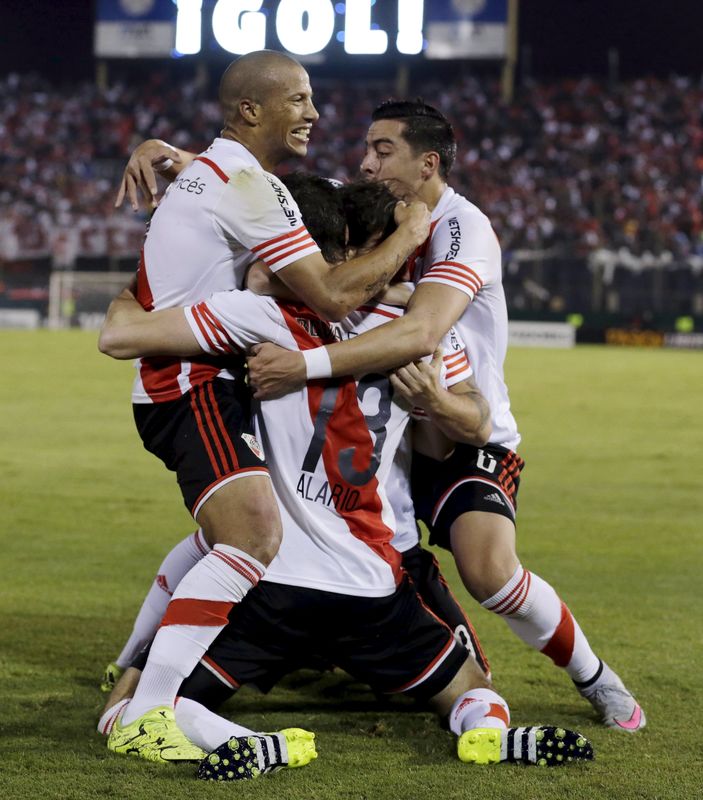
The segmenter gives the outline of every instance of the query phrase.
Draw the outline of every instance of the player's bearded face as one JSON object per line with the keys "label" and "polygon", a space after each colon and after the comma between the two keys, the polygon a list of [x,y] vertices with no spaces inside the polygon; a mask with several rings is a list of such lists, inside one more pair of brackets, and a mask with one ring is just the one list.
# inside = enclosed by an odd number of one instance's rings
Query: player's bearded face
{"label": "player's bearded face", "polygon": [[393,193],[399,198],[408,200],[415,199],[422,184],[423,157],[414,154],[410,146],[402,136],[404,123],[396,120],[380,120],[371,124],[366,139],[366,152],[361,165],[361,172],[366,179],[385,182]]}
{"label": "player's bearded face", "polygon": [[312,101],[312,91],[307,73],[301,69],[289,69],[286,75],[282,77],[279,85],[262,104],[264,115],[262,119],[262,132],[267,139],[270,147],[278,160],[292,156],[304,157],[307,153],[307,148],[312,127],[319,115]]}

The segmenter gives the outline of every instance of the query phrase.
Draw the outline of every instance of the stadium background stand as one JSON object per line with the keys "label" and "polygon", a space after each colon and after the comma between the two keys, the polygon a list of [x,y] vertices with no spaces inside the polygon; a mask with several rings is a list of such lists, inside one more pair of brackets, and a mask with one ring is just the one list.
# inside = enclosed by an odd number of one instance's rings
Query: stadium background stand
{"label": "stadium background stand", "polygon": [[[682,77],[638,79],[613,85],[591,78],[523,82],[510,105],[502,102],[497,78],[462,75],[450,83],[430,80],[412,85],[412,92],[438,106],[454,123],[460,151],[450,182],[489,215],[503,246],[509,302],[513,311],[658,313],[703,314],[703,81]],[[220,129],[220,113],[213,88],[201,85],[195,77],[171,82],[168,70],[156,70],[147,82],[115,83],[104,91],[89,82],[58,90],[36,75],[10,75],[0,80],[0,304],[44,303],[50,269],[131,270],[143,236],[144,217],[126,209],[113,211],[115,188],[127,154],[142,139],[153,135],[189,149],[203,149]],[[313,77],[320,120],[313,134],[305,169],[342,180],[355,176],[363,153],[363,140],[372,107],[393,94],[393,83],[375,80],[359,84]]]}

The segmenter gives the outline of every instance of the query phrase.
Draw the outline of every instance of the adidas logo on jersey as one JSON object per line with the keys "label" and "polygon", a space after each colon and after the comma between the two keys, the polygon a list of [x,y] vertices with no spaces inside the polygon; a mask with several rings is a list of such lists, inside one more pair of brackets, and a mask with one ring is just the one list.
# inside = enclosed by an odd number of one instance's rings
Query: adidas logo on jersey
{"label": "adidas logo on jersey", "polygon": [[485,497],[485,500],[497,503],[503,505],[504,502],[501,496],[497,492],[493,492],[495,493],[490,494]]}
{"label": "adidas logo on jersey", "polygon": [[247,433],[242,433],[241,437],[245,442],[254,455],[262,461],[266,460],[263,450],[255,436]]}

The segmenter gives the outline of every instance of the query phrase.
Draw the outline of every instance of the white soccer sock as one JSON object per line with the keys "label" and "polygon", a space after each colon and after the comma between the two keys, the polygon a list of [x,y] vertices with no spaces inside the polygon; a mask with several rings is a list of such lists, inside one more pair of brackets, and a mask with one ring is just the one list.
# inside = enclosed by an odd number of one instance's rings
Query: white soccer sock
{"label": "white soccer sock", "polygon": [[232,737],[240,737],[255,734],[252,730],[230,721],[214,713],[198,702],[187,698],[179,697],[176,702],[175,709],[175,716],[177,724],[183,732],[192,742],[208,752],[212,751]]}
{"label": "white soccer sock", "polygon": [[510,721],[510,714],[508,706],[505,700],[493,690],[481,688],[471,690],[460,695],[454,703],[449,715],[449,728],[455,735],[459,736],[466,731],[476,728],[492,728],[507,729]]}
{"label": "white soccer sock", "polygon": [[198,530],[181,541],[170,551],[160,566],[155,579],[137,615],[132,632],[115,663],[122,669],[129,667],[135,658],[153,638],[162,619],[172,595],[181,580],[195,564],[209,552],[210,548],[205,539],[202,529]]}
{"label": "white soccer sock", "polygon": [[162,706],[173,706],[180,684],[190,673],[226,624],[229,612],[264,575],[265,567],[250,555],[228,545],[217,544],[209,554],[201,559],[181,581],[176,589],[152,644],[149,656],[132,701],[124,714],[124,723],[130,723],[151,709]]}
{"label": "white soccer sock", "polygon": [[119,717],[121,712],[130,703],[130,698],[124,698],[104,712],[99,721],[97,728],[98,732],[104,735],[109,735],[115,722]]}
{"label": "white soccer sock", "polygon": [[549,584],[538,576],[519,565],[507,583],[490,598],[481,603],[482,606],[504,617],[512,631],[527,644],[551,658],[557,666],[563,667],[572,679],[580,682],[590,680],[599,669],[600,661],[593,652],[584,634],[568,608]]}

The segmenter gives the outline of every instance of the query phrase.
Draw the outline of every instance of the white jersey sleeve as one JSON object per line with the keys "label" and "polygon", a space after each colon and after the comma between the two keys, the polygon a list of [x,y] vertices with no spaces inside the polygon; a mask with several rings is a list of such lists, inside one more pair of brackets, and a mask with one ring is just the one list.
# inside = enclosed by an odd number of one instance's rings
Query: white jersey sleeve
{"label": "white jersey sleeve", "polygon": [[467,353],[465,345],[458,331],[452,327],[444,336],[441,344],[443,351],[443,365],[442,378],[443,384],[447,389],[465,380],[473,375],[473,371]]}
{"label": "white jersey sleeve", "polygon": [[[452,327],[445,335],[440,344],[443,354],[440,375],[440,383],[443,388],[448,389],[474,375],[471,367],[464,343],[456,329]],[[422,409],[416,406],[412,411],[412,417],[417,420],[428,420],[427,413]]]}
{"label": "white jersey sleeve", "polygon": [[319,252],[319,248],[308,232],[297,205],[286,187],[275,176],[254,167],[247,167],[231,174],[214,210],[215,219],[225,236],[237,241],[250,250],[274,272],[279,270],[303,257]]}
{"label": "white jersey sleeve", "polygon": [[457,208],[441,218],[433,230],[426,259],[427,266],[419,283],[439,283],[461,290],[472,300],[483,287],[500,281],[500,245],[487,217],[475,208]]}
{"label": "white jersey sleeve", "polygon": [[286,347],[291,348],[290,334],[278,306],[272,298],[257,295],[247,290],[233,290],[214,294],[209,300],[185,308],[184,313],[192,331],[204,352],[215,355],[224,355],[244,352],[254,344],[265,342],[278,343]]}

